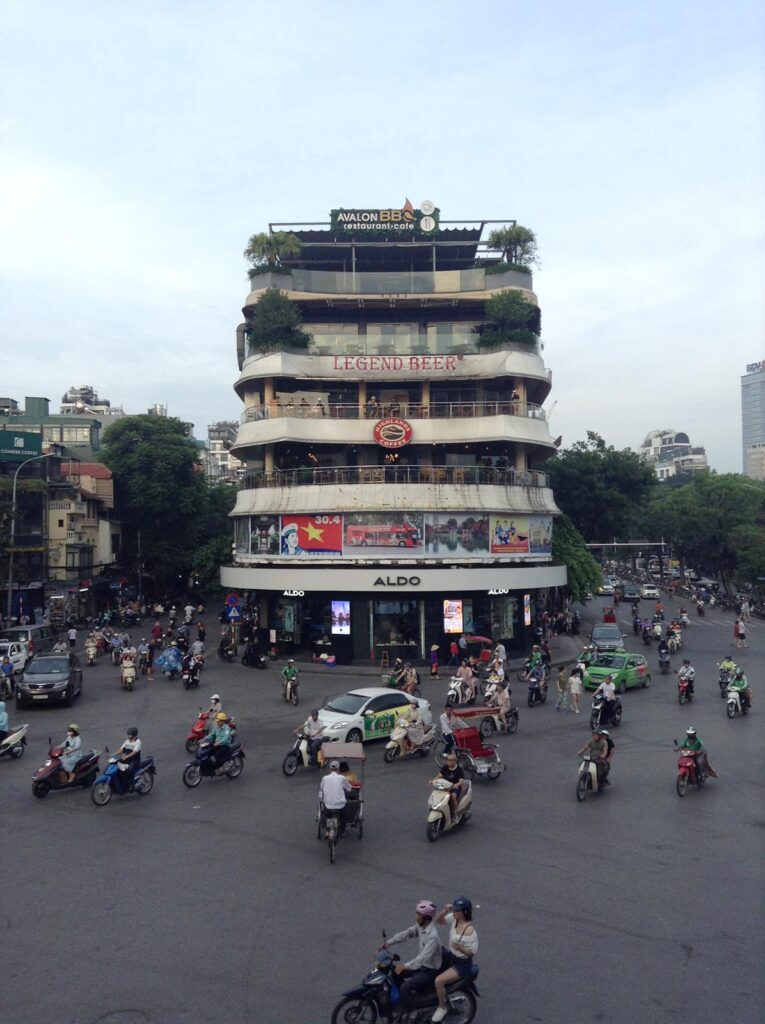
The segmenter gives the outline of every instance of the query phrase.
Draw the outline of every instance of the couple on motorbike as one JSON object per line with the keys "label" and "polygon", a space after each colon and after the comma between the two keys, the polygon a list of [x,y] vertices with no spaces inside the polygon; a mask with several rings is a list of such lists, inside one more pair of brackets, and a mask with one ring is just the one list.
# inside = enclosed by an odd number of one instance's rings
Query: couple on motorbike
{"label": "couple on motorbike", "polygon": [[[398,979],[402,979],[400,987],[400,1006],[405,1013],[417,994],[434,986],[438,1005],[430,1019],[434,1022],[442,1021],[447,1015],[446,988],[450,983],[471,977],[473,969],[473,960],[478,949],[478,936],[472,921],[472,902],[466,896],[460,896],[438,912],[434,903],[425,899],[415,906],[416,923],[388,939],[381,948],[385,949],[413,938],[418,940],[419,947],[417,955],[408,961],[396,964],[394,971]],[[442,949],[438,925],[444,923],[450,924],[449,950]]]}

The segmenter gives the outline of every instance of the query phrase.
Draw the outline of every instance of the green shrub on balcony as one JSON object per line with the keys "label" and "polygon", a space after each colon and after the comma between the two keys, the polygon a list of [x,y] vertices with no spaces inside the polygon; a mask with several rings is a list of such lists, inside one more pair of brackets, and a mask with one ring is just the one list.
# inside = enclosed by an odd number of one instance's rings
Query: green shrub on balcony
{"label": "green shrub on balcony", "polygon": [[531,275],[532,271],[531,267],[523,264],[512,264],[505,262],[492,264],[485,267],[485,274],[488,276],[504,274],[511,272],[520,273],[527,275]]}
{"label": "green shrub on balcony", "polygon": [[283,265],[285,261],[297,257],[300,253],[300,242],[295,234],[286,232],[274,232],[272,233],[258,233],[250,237],[248,245],[243,254],[251,264],[248,274],[251,279],[258,275],[266,273],[291,273],[290,269]]}
{"label": "green shrub on balcony", "polygon": [[528,301],[520,291],[507,291],[493,296],[485,302],[484,311],[486,322],[472,329],[478,336],[477,344],[479,348],[497,348],[512,342],[533,347],[538,345],[541,332],[541,312],[539,307]]}
{"label": "green shrub on balcony", "polygon": [[266,289],[254,306],[248,308],[246,313],[247,319],[246,335],[248,342],[249,354],[264,354],[282,350],[303,351],[308,350],[313,336],[301,328],[302,319],[298,307],[283,293],[277,289]]}
{"label": "green shrub on balcony", "polygon": [[492,231],[487,239],[489,248],[502,251],[504,258],[508,265],[507,269],[519,270],[524,269],[527,273],[529,267],[539,265],[536,234],[530,229],[518,224]]}

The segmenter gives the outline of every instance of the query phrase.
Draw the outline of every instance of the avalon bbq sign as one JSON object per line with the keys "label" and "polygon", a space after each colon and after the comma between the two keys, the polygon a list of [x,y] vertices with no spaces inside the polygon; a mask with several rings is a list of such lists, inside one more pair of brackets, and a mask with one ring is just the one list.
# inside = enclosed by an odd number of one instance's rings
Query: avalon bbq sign
{"label": "avalon bbq sign", "polygon": [[439,211],[432,202],[426,200],[421,203],[419,209],[415,209],[408,197],[402,208],[358,209],[332,209],[331,214],[331,230],[337,235],[366,236],[382,233],[390,233],[398,236],[407,234],[426,235],[432,234],[438,227]]}

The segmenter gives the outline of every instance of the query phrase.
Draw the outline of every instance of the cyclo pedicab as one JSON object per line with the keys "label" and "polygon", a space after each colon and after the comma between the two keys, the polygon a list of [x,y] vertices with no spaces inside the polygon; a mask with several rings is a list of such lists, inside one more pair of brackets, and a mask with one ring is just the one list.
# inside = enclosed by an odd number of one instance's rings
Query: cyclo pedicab
{"label": "cyclo pedicab", "polygon": [[[351,790],[346,794],[345,817],[345,830],[355,829],[359,840],[363,835],[363,778],[364,764],[366,759],[363,743],[343,743],[333,742],[325,746],[323,753],[325,767],[335,761],[339,763],[339,771],[351,784]],[[343,831],[340,812],[325,808],[319,800],[317,815],[317,839],[325,839],[329,848],[330,862],[334,864],[336,856],[336,848]]]}
{"label": "cyclo pedicab", "polygon": [[[458,762],[468,778],[487,778],[495,782],[505,769],[496,745],[486,742],[483,727],[484,718],[497,714],[498,709],[491,707],[477,708],[454,709],[454,717],[458,720],[454,724],[453,735]],[[436,763],[441,767],[446,763],[443,740],[437,746],[435,756]],[[483,716],[481,720],[481,726],[467,724],[479,713]]]}

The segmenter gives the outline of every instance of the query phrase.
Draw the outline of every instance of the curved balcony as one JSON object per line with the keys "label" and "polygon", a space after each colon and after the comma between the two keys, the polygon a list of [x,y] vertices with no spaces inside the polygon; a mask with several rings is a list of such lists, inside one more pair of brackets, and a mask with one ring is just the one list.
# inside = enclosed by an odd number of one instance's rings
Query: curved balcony
{"label": "curved balcony", "polygon": [[437,466],[411,466],[390,464],[382,466],[351,466],[314,468],[306,467],[290,470],[276,470],[271,473],[246,474],[243,481],[243,489],[276,488],[311,486],[330,486],[362,484],[398,484],[402,485],[415,484],[451,486],[479,485],[509,487],[548,488],[546,473],[533,470],[520,471],[480,466],[447,467]]}
{"label": "curved balcony", "polygon": [[488,294],[508,288],[517,288],[533,294],[533,279],[531,274],[508,269],[503,273],[487,274],[484,267],[461,270],[382,272],[325,271],[317,270],[295,269],[288,273],[268,273],[254,277],[251,281],[252,292],[247,301],[257,301],[258,292],[268,288],[278,288],[297,300],[304,296],[325,296],[458,295],[473,295],[483,298]]}
{"label": "curved balcony", "polygon": [[400,403],[382,404],[374,408],[359,408],[359,404],[319,403],[313,406],[284,403],[275,400],[269,403],[251,406],[246,409],[239,420],[241,424],[268,419],[284,417],[311,418],[315,419],[368,420],[375,421],[388,416],[402,416],[407,419],[440,419],[490,417],[502,415],[510,415],[542,420],[546,420],[545,409],[534,403],[515,401],[451,402],[422,404],[408,403],[403,407]]}

